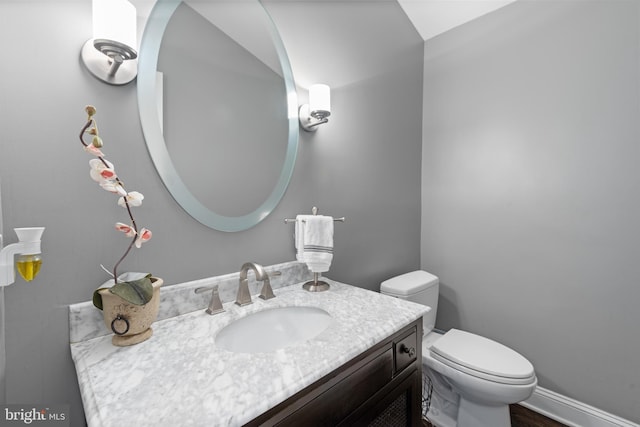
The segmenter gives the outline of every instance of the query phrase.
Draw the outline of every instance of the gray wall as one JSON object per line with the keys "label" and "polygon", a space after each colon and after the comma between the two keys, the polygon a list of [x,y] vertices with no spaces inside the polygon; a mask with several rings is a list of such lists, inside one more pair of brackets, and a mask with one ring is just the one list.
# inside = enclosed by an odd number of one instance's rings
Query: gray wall
{"label": "gray wall", "polygon": [[458,327],[493,338],[523,353],[535,365],[541,386],[640,423],[640,337],[639,333],[640,271],[640,182],[639,33],[640,3],[633,1],[520,1],[426,42],[425,51],[423,151],[422,267],[441,277],[442,285],[437,327],[444,328]]}
{"label": "gray wall", "polygon": [[[56,1],[0,1],[0,38],[7,41],[0,72],[0,171],[6,244],[15,241],[12,227],[45,225],[43,245],[44,264],[40,276],[27,285],[20,279],[6,290],[7,398],[9,402],[36,403],[71,403],[73,426],[83,425],[79,392],[68,347],[67,304],[90,300],[93,289],[107,279],[97,265],[113,265],[126,244],[121,235],[112,231],[112,224],[126,217],[111,195],[99,189],[88,177],[88,158],[76,138],[85,118],[83,107],[90,102],[96,106],[106,153],[126,182],[128,189],[141,191],[146,197],[143,206],[135,210],[138,223],[154,231],[154,239],[126,259],[123,270],[151,271],[169,284],[236,271],[246,259],[269,264],[293,259],[292,226],[283,224],[283,219],[318,206],[326,214],[347,216],[347,223],[337,225],[335,256],[329,277],[371,289],[391,274],[419,267],[420,175],[423,43],[396,2],[330,2],[331,14],[324,5],[305,3],[289,8],[285,1],[269,4],[288,48],[309,35],[297,30],[313,16],[313,24],[348,42],[349,52],[339,56],[316,56],[296,48],[290,57],[297,77],[334,84],[332,120],[315,134],[303,134],[294,176],[281,204],[264,222],[245,232],[227,234],[205,228],[182,211],[164,189],[147,154],[138,118],[135,83],[119,88],[100,83],[79,63],[80,46],[91,36],[91,4],[90,0]],[[355,77],[348,81],[332,81],[334,69]],[[374,74],[358,73],[363,64],[376,63]],[[316,40],[309,37],[306,48]],[[304,75],[308,68],[316,74]]]}

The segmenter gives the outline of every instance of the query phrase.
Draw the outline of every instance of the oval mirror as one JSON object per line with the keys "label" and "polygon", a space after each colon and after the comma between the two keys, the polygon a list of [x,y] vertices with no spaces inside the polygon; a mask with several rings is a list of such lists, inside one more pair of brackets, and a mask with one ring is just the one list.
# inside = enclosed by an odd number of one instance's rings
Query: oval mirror
{"label": "oval mirror", "polygon": [[291,69],[285,49],[273,22],[259,1],[197,0],[158,0],[152,9],[145,28],[140,49],[137,83],[140,120],[150,156],[165,186],[183,209],[202,224],[218,230],[230,232],[245,230],[256,225],[271,213],[284,195],[294,168],[298,144],[297,98]]}

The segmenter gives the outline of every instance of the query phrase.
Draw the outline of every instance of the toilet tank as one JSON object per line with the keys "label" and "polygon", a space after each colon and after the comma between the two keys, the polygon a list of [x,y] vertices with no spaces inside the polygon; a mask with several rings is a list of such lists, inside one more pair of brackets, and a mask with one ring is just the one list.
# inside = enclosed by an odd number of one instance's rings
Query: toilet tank
{"label": "toilet tank", "polygon": [[434,329],[437,311],[439,290],[439,280],[437,276],[422,270],[418,270],[400,275],[381,282],[380,291],[383,294],[403,299],[428,306],[432,309],[423,316],[423,332],[425,335]]}

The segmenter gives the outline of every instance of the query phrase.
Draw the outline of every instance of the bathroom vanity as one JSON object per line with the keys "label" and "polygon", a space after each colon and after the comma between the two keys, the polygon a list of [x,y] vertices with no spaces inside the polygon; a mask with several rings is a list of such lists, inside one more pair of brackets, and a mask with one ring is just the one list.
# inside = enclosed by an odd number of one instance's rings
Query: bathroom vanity
{"label": "bathroom vanity", "polygon": [[281,426],[363,426],[376,425],[389,427],[394,426],[421,426],[421,365],[420,346],[417,337],[421,335],[422,321],[417,321],[400,331],[288,399],[250,422],[246,426],[276,425]]}
{"label": "bathroom vanity", "polygon": [[[160,319],[153,324],[154,335],[147,341],[130,347],[113,347],[98,310],[86,302],[70,306],[71,351],[77,372],[88,426],[171,426],[346,425],[369,425],[376,421],[382,425],[420,425],[422,316],[430,308],[333,281],[328,292],[311,293],[302,289],[302,283],[310,278],[308,271],[296,262],[267,267],[267,271],[281,271],[282,275],[271,280],[276,298],[265,301],[256,297],[258,285],[252,285],[253,304],[242,307],[233,304],[238,274],[169,286],[163,289]],[[332,318],[326,329],[313,338],[267,352],[244,353],[225,350],[216,345],[216,335],[226,326],[249,315],[278,307],[312,307],[326,311]],[[204,312],[209,295],[195,295],[194,289],[212,284],[219,284],[225,312],[211,316]]]}

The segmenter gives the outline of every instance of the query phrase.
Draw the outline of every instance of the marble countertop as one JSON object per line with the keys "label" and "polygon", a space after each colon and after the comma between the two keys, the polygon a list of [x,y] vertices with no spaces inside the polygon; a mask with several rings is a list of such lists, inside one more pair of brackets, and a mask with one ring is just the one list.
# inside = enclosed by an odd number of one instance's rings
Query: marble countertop
{"label": "marble countertop", "polygon": [[[87,421],[89,427],[134,425],[140,426],[239,426],[251,420],[330,372],[426,313],[430,308],[324,278],[331,286],[330,291],[315,293],[304,291],[300,283],[275,289],[276,298],[266,301],[253,297],[253,304],[241,308],[230,302],[224,304],[226,312],[212,316],[206,314],[203,309],[157,321],[153,325],[154,334],[148,341],[129,347],[113,347],[110,334],[71,343],[71,353],[75,363]],[[216,333],[234,320],[264,309],[284,306],[310,306],[322,308],[335,319],[328,328],[313,339],[269,353],[231,353],[215,346]]]}

